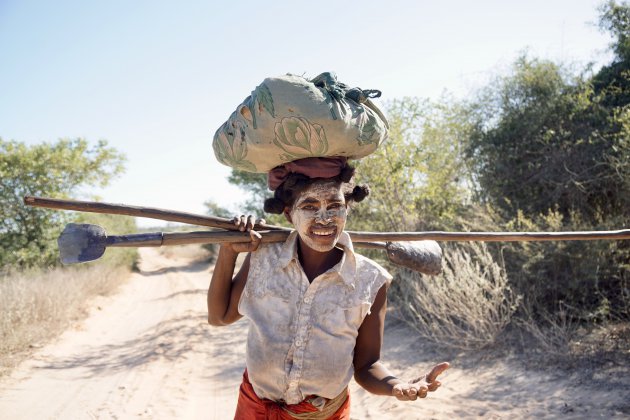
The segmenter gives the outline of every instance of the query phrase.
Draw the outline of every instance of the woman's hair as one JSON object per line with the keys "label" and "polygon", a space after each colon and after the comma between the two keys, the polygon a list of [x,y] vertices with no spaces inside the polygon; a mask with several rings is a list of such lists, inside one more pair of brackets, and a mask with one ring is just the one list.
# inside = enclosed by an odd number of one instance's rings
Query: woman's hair
{"label": "woman's hair", "polygon": [[315,182],[324,179],[332,181],[341,184],[341,190],[347,204],[354,202],[360,202],[369,195],[370,190],[368,185],[355,185],[352,179],[356,168],[349,166],[344,167],[339,175],[333,178],[310,178],[305,175],[297,173],[291,173],[287,178],[274,192],[274,196],[265,200],[264,205],[264,211],[268,213],[281,214],[286,207],[291,207],[294,203],[299,194]]}

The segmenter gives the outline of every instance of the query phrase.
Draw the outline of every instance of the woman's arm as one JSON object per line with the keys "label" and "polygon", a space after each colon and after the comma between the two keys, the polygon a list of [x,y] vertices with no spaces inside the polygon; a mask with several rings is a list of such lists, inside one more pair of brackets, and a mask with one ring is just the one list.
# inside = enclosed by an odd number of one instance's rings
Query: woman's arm
{"label": "woman's arm", "polygon": [[384,324],[387,304],[386,285],[383,285],[379,290],[371,309],[371,313],[367,315],[359,329],[355,347],[354,362],[355,373],[354,375],[356,382],[369,392],[379,395],[392,395],[392,391],[395,385],[404,382],[397,378],[379,362],[384,330]]}
{"label": "woman's arm", "polygon": [[235,224],[239,225],[240,230],[246,230],[250,232],[251,242],[245,243],[229,243],[221,245],[217,258],[207,296],[208,316],[208,323],[214,326],[221,326],[231,324],[242,317],[238,312],[238,303],[246,283],[248,274],[251,254],[247,255],[243,264],[237,275],[232,279],[237,257],[240,252],[256,252],[261,241],[261,235],[252,230],[254,219],[250,216],[247,220],[235,218]]}
{"label": "woman's arm", "polygon": [[371,308],[371,312],[364,320],[359,330],[355,347],[354,364],[355,372],[354,376],[357,383],[372,394],[395,396],[400,400],[415,400],[419,397],[424,399],[429,391],[435,391],[441,384],[436,380],[437,376],[449,367],[449,363],[441,363],[435,366],[430,373],[409,382],[405,382],[397,378],[386,368],[380,362],[380,351],[383,339],[387,299],[386,292],[386,284],[379,291]]}

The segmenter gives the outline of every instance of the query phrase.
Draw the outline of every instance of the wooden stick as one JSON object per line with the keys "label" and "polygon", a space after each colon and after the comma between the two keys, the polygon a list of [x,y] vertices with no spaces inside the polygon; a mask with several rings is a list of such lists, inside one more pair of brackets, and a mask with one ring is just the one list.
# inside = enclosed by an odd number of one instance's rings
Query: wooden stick
{"label": "wooden stick", "polygon": [[565,241],[574,240],[578,241],[593,240],[619,240],[630,239],[630,229],[607,231],[584,231],[562,232],[450,232],[438,231],[416,232],[356,232],[348,231],[353,241],[361,242],[366,241],[418,241],[423,240],[446,241],[469,241],[492,242],[538,241]]}
{"label": "wooden stick", "polygon": [[[542,241],[591,240],[621,240],[630,239],[630,229],[607,231],[546,232],[448,232],[440,231],[418,232],[358,232],[348,231],[353,242],[394,241],[420,241],[424,240],[447,241],[481,241],[485,242]],[[211,227],[216,227],[231,230],[237,230],[236,226],[228,219],[146,207],[142,207],[95,202],[32,197],[28,196],[24,198],[25,205],[49,208],[144,217]],[[290,232],[292,229],[271,225],[264,224],[254,226],[258,230],[268,230]]]}
{"label": "wooden stick", "polygon": [[[228,232],[222,231],[210,232],[198,231],[196,232],[167,232],[163,233],[163,241],[162,245],[178,245],[198,243],[215,243],[238,242],[248,242],[252,240],[248,232]],[[261,234],[263,243],[282,242],[286,240],[290,232],[286,231],[257,231]]]}
{"label": "wooden stick", "polygon": [[[582,240],[625,239],[630,239],[630,230],[612,231],[557,232],[551,233],[523,232],[442,232],[438,231],[420,232],[360,232],[348,231],[352,240],[360,247],[367,248],[383,249],[385,245],[383,242],[374,242],[378,239],[389,242],[414,241],[432,240],[437,241],[471,241],[488,242],[541,241]],[[163,242],[159,245],[174,245],[198,243],[247,242],[251,239],[249,234],[244,232],[218,232],[197,231],[193,232],[171,232],[163,233]],[[257,231],[261,234],[263,243],[283,242],[289,235],[289,231]],[[132,241],[108,245],[111,246],[137,246]]]}
{"label": "wooden stick", "polygon": [[[156,208],[125,205],[100,202],[71,200],[26,196],[25,195],[24,200],[25,205],[45,208],[109,214],[123,215],[149,218],[167,221],[219,228],[230,230],[239,230],[230,219],[168,210]],[[264,224],[256,224],[254,229],[267,230],[290,230],[286,228]]]}

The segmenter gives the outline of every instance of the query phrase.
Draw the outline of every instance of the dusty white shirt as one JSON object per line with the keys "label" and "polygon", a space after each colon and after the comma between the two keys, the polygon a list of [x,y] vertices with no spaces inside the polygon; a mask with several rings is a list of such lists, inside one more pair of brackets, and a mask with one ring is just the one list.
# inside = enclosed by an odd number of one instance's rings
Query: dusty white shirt
{"label": "dusty white shirt", "polygon": [[249,378],[257,395],[262,398],[294,404],[301,402],[306,396],[315,395],[327,398],[334,398],[346,387],[354,373],[353,362],[354,349],[359,327],[368,313],[381,286],[391,281],[391,275],[377,263],[354,252],[349,235],[343,231],[338,243],[344,252],[341,261],[331,269],[309,282],[298,260],[297,247],[297,234],[295,230],[283,244],[263,244],[251,257],[248,278],[238,306],[239,313],[250,319],[246,356],[246,362]]}

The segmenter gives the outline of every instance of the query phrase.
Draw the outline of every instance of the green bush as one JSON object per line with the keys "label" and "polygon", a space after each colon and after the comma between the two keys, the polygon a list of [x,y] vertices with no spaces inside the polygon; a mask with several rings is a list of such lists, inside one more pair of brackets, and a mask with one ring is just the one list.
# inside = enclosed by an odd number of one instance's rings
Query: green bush
{"label": "green bush", "polygon": [[58,264],[56,240],[64,225],[76,217],[68,213],[23,205],[23,197],[28,195],[58,198],[67,198],[76,195],[81,188],[98,185],[105,186],[113,177],[122,172],[124,157],[114,149],[107,146],[107,142],[103,140],[91,147],[85,139],[61,139],[54,143],[43,143],[29,146],[16,141],[5,141],[0,139],[0,233],[0,267],[6,268],[11,267],[23,268],[37,266],[49,266]]}

